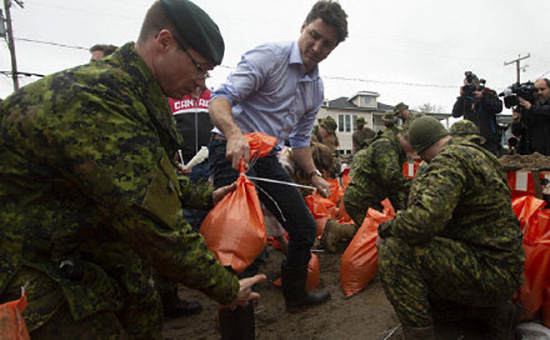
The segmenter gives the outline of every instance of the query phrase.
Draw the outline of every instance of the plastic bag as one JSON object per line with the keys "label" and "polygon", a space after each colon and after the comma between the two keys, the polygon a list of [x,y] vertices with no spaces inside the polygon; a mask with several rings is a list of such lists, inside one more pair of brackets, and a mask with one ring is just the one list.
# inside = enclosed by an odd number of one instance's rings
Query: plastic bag
{"label": "plastic bag", "polygon": [[395,217],[395,212],[388,198],[382,202],[384,209],[380,212],[372,208],[368,209],[365,220],[357,232],[344,253],[341,259],[340,276],[341,286],[344,293],[349,297],[363,290],[370,282],[378,270],[378,252],[376,242],[378,236],[377,229],[379,224]]}
{"label": "plastic bag", "polygon": [[321,237],[323,233],[327,220],[335,215],[335,204],[329,199],[323,197],[315,191],[314,193],[310,195],[305,198],[306,203],[309,209],[317,223],[317,237]]}
{"label": "plastic bag", "polygon": [[[316,289],[320,284],[320,267],[318,258],[315,254],[311,254],[310,262],[309,260],[308,265],[308,271],[306,283],[306,291],[310,291]],[[280,277],[275,280],[271,283],[276,287],[282,287],[282,282]]]}
{"label": "plastic bag", "polygon": [[525,263],[523,273],[525,281],[519,290],[519,301],[531,319],[535,318],[540,310],[545,323],[550,327],[550,296],[547,295],[550,288],[550,212],[547,210],[539,210],[545,206],[546,202],[529,195],[513,199],[512,204],[515,213],[520,222],[522,230],[524,234],[523,245],[525,252]]}
{"label": "plastic bag", "polygon": [[[237,189],[224,197],[208,214],[201,225],[200,232],[205,239],[208,248],[224,266],[231,266],[238,274],[245,270],[265,248],[267,238],[264,217],[257,193],[254,184],[243,175],[244,170],[244,161],[240,168],[241,175],[237,180]],[[277,141],[276,138],[259,132],[244,134],[249,143],[251,159],[265,156],[270,153]]]}
{"label": "plastic bag", "polygon": [[331,195],[327,198],[331,201],[337,206],[341,199],[343,195],[343,189],[342,189],[338,180],[330,178],[326,178],[325,180],[329,183],[331,184],[331,191],[330,189]]}
{"label": "plastic bag", "polygon": [[26,293],[22,287],[22,294],[20,299],[8,302],[0,305],[0,340],[28,340],[30,339],[26,325],[22,315],[23,312],[27,306]]}

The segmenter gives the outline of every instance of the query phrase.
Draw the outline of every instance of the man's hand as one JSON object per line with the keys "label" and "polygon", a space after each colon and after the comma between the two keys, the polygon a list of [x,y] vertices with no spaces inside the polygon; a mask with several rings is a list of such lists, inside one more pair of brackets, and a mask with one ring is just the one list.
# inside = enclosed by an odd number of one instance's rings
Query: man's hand
{"label": "man's hand", "polygon": [[529,111],[532,105],[529,101],[525,100],[525,99],[518,96],[519,101],[519,105],[523,107]]}
{"label": "man's hand", "polygon": [[260,298],[259,293],[253,292],[252,287],[254,284],[262,282],[267,279],[266,275],[260,274],[253,277],[243,279],[239,280],[240,285],[240,289],[239,293],[237,297],[230,305],[226,306],[220,306],[220,309],[229,308],[233,310],[238,306],[246,306],[250,300],[256,300]]}
{"label": "man's hand", "polygon": [[179,173],[181,175],[189,175],[191,172],[191,170],[186,170],[184,169],[184,165],[180,163],[177,163],[178,174]]}
{"label": "man's hand", "polygon": [[513,122],[517,123],[520,122],[521,118],[521,113],[518,111],[514,109],[513,111],[512,118]]}
{"label": "man's hand", "polygon": [[331,194],[331,184],[326,181],[325,179],[320,176],[313,175],[311,179],[311,184],[316,187],[318,192],[325,198],[330,196]]}
{"label": "man's hand", "polygon": [[474,98],[478,100],[481,100],[483,96],[483,91],[474,91],[473,94],[474,94]]}
{"label": "man's hand", "polygon": [[213,204],[214,206],[218,204],[227,194],[233,191],[237,188],[237,182],[235,182],[230,185],[224,186],[217,189],[212,192],[212,196]]}
{"label": "man's hand", "polygon": [[247,140],[242,133],[237,133],[228,138],[227,136],[226,156],[227,159],[232,162],[232,166],[235,170],[239,171],[239,167],[241,159],[245,160],[244,161],[245,170],[247,170],[249,165],[250,148],[249,144]]}

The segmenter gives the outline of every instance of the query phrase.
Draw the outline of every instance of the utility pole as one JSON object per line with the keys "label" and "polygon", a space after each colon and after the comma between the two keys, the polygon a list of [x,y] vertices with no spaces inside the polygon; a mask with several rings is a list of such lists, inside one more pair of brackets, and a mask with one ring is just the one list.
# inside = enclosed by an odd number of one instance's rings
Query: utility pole
{"label": "utility pole", "polygon": [[529,52],[526,56],[522,57],[519,55],[518,54],[518,58],[513,60],[509,62],[504,62],[504,66],[506,66],[514,63],[516,64],[517,82],[519,85],[520,83],[520,61],[526,59],[530,57],[530,53]]}
{"label": "utility pole", "polygon": [[[12,5],[11,0],[4,0],[4,7],[6,14],[6,31],[7,35],[4,37],[7,39],[8,47],[10,51],[12,68],[12,75],[14,90],[15,91],[19,89],[19,84],[16,58],[15,49],[12,26],[10,9]],[[18,0],[13,0],[22,8],[23,6],[22,1]]]}

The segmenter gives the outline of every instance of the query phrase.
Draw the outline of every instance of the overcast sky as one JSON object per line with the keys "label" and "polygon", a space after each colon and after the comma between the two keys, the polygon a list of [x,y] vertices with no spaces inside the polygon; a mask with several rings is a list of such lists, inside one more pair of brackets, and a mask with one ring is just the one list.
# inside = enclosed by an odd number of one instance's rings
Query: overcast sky
{"label": "overcast sky", "polygon": [[[522,61],[520,66],[527,66],[526,71],[521,73],[522,82],[550,75],[550,40],[548,28],[549,0],[380,0],[339,0],[348,15],[349,36],[319,67],[325,83],[325,97],[330,100],[351,96],[359,91],[374,91],[380,94],[378,101],[392,106],[403,100],[413,108],[428,103],[441,107],[443,112],[450,112],[467,69],[487,80],[487,86],[499,92],[517,80],[515,64],[504,66],[505,62],[530,54],[530,58]],[[48,74],[88,62],[90,55],[86,49],[97,43],[109,43],[118,45],[136,40],[145,12],[153,1],[145,0],[24,0],[24,9],[15,5],[11,9],[19,72]],[[216,69],[207,83],[208,87],[215,87],[222,82],[246,50],[266,41],[296,40],[305,16],[316,0],[195,0],[219,25],[226,43],[225,57],[221,66]],[[10,55],[6,43],[0,45],[0,71],[11,71]],[[13,91],[11,78],[0,74],[0,97],[4,98]],[[38,79],[34,77],[24,77],[19,81],[23,85]],[[51,43],[81,48],[60,47]]]}

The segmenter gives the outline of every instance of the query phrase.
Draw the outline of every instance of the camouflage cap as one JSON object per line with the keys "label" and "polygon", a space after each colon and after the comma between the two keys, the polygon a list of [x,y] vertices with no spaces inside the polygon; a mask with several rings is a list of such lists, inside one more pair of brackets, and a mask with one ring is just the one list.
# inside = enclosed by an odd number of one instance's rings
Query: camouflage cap
{"label": "camouflage cap", "polygon": [[402,110],[410,108],[408,107],[409,106],[400,101],[395,107],[393,111],[394,116],[395,115],[401,112]]}
{"label": "camouflage cap", "polygon": [[366,122],[364,117],[360,116],[355,119],[354,124],[356,126],[360,126],[365,125]]}
{"label": "camouflage cap", "polygon": [[335,120],[332,117],[328,116],[323,119],[321,119],[319,120],[319,124],[327,130],[333,133],[335,132],[337,128],[337,124]]}
{"label": "camouflage cap", "polygon": [[419,153],[424,151],[445,136],[449,135],[449,133],[441,123],[436,118],[425,115],[419,117],[413,121],[410,125],[408,133],[408,140],[415,150]]}
{"label": "camouflage cap", "polygon": [[215,66],[221,64],[223,57],[225,48],[223,38],[219,29],[215,22],[210,17],[210,16],[199,7],[190,1],[186,0],[160,0],[163,10],[177,30],[179,35],[204,57]]}
{"label": "camouflage cap", "polygon": [[475,123],[469,120],[465,119],[458,121],[453,124],[450,129],[450,135],[454,137],[462,137],[480,144],[484,144],[486,141],[480,134],[479,130]]}

